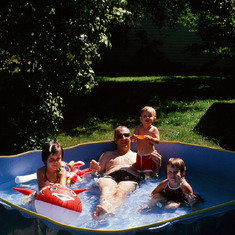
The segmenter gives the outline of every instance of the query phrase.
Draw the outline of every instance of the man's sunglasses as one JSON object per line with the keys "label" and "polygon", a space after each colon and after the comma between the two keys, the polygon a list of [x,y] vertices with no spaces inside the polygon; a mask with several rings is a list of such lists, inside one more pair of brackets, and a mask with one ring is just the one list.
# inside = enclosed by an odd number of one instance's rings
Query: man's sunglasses
{"label": "man's sunglasses", "polygon": [[116,138],[121,139],[123,138],[123,136],[126,138],[130,137],[130,134],[128,133],[124,134],[116,134]]}

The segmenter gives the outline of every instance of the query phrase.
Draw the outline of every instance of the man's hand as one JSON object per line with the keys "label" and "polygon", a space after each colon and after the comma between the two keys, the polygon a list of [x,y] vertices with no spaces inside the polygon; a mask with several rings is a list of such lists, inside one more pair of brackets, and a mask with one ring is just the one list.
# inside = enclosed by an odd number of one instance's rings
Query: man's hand
{"label": "man's hand", "polygon": [[98,162],[94,160],[93,159],[90,163],[89,169],[90,169],[95,173],[99,173],[99,172],[101,169],[99,162]]}
{"label": "man's hand", "polygon": [[154,174],[155,173],[159,174],[162,160],[162,156],[156,151],[155,150],[152,154],[151,152],[151,158],[156,164],[156,169],[154,170]]}

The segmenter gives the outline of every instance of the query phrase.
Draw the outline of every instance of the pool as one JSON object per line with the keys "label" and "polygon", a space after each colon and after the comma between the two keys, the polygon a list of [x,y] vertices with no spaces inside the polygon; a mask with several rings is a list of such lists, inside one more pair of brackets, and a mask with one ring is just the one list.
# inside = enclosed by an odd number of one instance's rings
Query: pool
{"label": "pool", "polygon": [[[140,234],[141,232],[148,233],[163,233],[186,234],[191,234],[208,230],[218,232],[221,226],[231,230],[232,228],[231,218],[235,213],[235,200],[234,174],[231,166],[235,163],[235,153],[192,145],[170,142],[164,142],[157,145],[157,149],[163,155],[163,167],[168,159],[174,156],[183,158],[187,167],[186,178],[193,188],[195,192],[199,193],[206,201],[198,204],[198,209],[193,211],[187,206],[179,208],[175,210],[167,210],[162,207],[158,206],[140,211],[138,209],[148,201],[151,192],[161,180],[165,179],[165,174],[162,168],[159,178],[142,182],[136,190],[126,198],[125,203],[117,209],[115,216],[111,216],[94,220],[91,215],[98,203],[99,191],[97,182],[98,178],[97,176],[88,177],[83,179],[81,183],[73,185],[72,188],[87,188],[88,190],[79,195],[83,205],[83,211],[78,219],[69,224],[62,224],[39,215],[35,213],[32,205],[22,203],[21,198],[24,196],[12,190],[12,187],[30,188],[36,190],[37,186],[36,180],[31,181],[23,184],[17,184],[14,182],[15,176],[34,173],[41,163],[40,151],[26,153],[17,156],[0,158],[0,169],[6,176],[0,179],[0,198],[3,205],[0,209],[0,216],[7,211],[10,217],[17,212],[11,208],[16,208],[19,212],[16,217],[37,222],[34,229],[44,225],[48,229],[66,230],[68,233],[77,234],[105,234],[109,233],[114,234]],[[111,142],[81,145],[65,150],[64,161],[77,160],[82,160],[87,164],[84,166],[88,168],[90,159],[97,159],[103,151],[107,150],[114,149],[115,145]],[[134,143],[131,149],[136,150],[136,146]],[[12,171],[17,164],[16,172]],[[223,235],[225,231],[223,227]],[[31,166],[30,170],[27,168]]]}

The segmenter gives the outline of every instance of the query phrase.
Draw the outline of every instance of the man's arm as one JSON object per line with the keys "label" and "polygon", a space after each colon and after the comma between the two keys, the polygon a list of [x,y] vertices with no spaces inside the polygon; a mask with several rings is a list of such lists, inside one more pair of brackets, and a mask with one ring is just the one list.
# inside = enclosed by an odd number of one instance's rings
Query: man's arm
{"label": "man's arm", "polygon": [[104,171],[105,169],[106,156],[106,152],[102,154],[99,159],[98,162],[95,160],[91,160],[89,168],[95,173],[99,173]]}
{"label": "man's arm", "polygon": [[96,160],[91,160],[90,164],[89,169],[93,171],[93,173],[97,173],[101,172],[101,168],[99,162],[95,161]]}

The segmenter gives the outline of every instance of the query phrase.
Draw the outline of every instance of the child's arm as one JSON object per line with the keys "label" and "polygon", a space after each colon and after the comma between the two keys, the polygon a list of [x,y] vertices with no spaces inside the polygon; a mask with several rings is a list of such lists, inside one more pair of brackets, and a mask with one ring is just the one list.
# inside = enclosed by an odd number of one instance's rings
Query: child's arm
{"label": "child's arm", "polygon": [[158,130],[157,127],[152,127],[152,128],[149,135],[144,135],[140,132],[141,126],[137,126],[134,131],[132,136],[131,137],[131,141],[133,142],[138,140],[137,135],[143,135],[145,139],[149,140],[152,144],[158,144],[160,141],[160,135]]}
{"label": "child's arm", "polygon": [[168,179],[166,179],[161,182],[159,184],[152,192],[151,195],[153,198],[155,194],[162,192],[166,185],[168,181]]}
{"label": "child's arm", "polygon": [[151,199],[147,202],[147,207],[150,207],[160,201],[164,198],[161,194],[161,193],[163,190],[168,180],[167,179],[163,181],[152,191],[151,195]]}
{"label": "child's arm", "polygon": [[137,136],[135,136],[139,134],[138,131],[139,127],[137,126],[134,130],[133,135],[131,137],[131,141],[134,142],[138,140]]}
{"label": "child's arm", "polygon": [[187,200],[190,205],[191,206],[192,206],[194,201],[193,190],[189,183],[185,180],[182,184],[182,190]]}
{"label": "child's arm", "polygon": [[158,144],[160,142],[158,138],[148,135],[145,135],[145,139],[149,140],[152,144]]}
{"label": "child's arm", "polygon": [[66,181],[67,173],[65,169],[63,168],[62,167],[59,175],[59,184],[64,187],[66,187]]}
{"label": "child's arm", "polygon": [[153,144],[158,144],[160,141],[160,134],[157,128],[158,127],[153,127],[151,131],[152,132],[151,135],[145,135],[145,138],[149,140],[151,140],[149,141]]}

